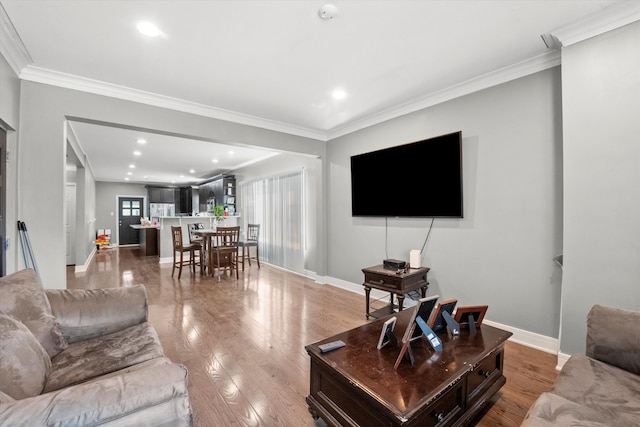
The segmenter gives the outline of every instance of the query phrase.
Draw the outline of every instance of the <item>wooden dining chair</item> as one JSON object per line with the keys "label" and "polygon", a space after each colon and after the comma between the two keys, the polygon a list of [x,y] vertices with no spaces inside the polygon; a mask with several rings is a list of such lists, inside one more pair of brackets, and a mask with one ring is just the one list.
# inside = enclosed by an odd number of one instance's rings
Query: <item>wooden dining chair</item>
{"label": "wooden dining chair", "polygon": [[215,245],[212,244],[211,253],[213,268],[224,269],[229,269],[231,274],[235,271],[236,279],[238,279],[238,246],[240,227],[236,226],[237,227],[217,227],[215,238]]}
{"label": "wooden dining chair", "polygon": [[202,247],[203,243],[203,237],[196,234],[196,231],[200,229],[204,229],[204,224],[202,223],[192,223],[188,225],[189,237],[189,241],[191,245],[198,246]]}
{"label": "wooden dining chair", "polygon": [[[192,274],[195,273],[195,268],[199,263],[202,273],[203,266],[201,253],[202,253],[201,245],[184,244],[182,234],[182,226],[172,226],[171,228],[173,244],[173,258],[172,277],[174,276],[175,270],[178,267],[178,279],[181,278],[182,269],[184,265],[189,265]],[[185,253],[189,254],[189,258],[185,259],[184,255]],[[198,257],[198,261],[196,261],[196,254]]]}
{"label": "wooden dining chair", "polygon": [[[245,266],[245,258],[251,267],[251,258],[257,261],[258,268],[260,268],[259,251],[259,242],[260,224],[248,224],[247,231],[246,239],[240,240],[238,246],[242,248],[241,257],[242,269],[244,272]],[[255,247],[255,257],[251,257],[251,247]]]}

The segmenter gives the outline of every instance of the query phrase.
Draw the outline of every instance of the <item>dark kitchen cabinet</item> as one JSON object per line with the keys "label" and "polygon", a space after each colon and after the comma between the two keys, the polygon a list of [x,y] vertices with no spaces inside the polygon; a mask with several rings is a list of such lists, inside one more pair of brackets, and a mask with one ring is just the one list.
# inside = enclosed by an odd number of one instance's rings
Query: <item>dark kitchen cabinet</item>
{"label": "dark kitchen cabinet", "polygon": [[148,186],[147,189],[148,191],[149,203],[176,203],[175,198],[175,188],[169,187],[154,187]]}
{"label": "dark kitchen cabinet", "polygon": [[232,206],[235,212],[235,177],[232,175],[225,175],[199,185],[199,208],[200,212],[211,212],[214,206],[223,206],[226,208]]}
{"label": "dark kitchen cabinet", "polygon": [[176,190],[176,201],[179,201],[179,203],[176,203],[176,212],[179,213],[188,214],[192,213],[192,187],[181,187]]}

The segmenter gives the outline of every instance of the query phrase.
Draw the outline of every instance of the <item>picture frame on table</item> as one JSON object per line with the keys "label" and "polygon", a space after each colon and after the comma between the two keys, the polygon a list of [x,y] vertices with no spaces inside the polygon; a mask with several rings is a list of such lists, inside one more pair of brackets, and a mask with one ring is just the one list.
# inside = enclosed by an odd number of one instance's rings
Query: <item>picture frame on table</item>
{"label": "picture frame on table", "polygon": [[445,312],[452,316],[458,300],[456,299],[450,299],[438,303],[431,313],[431,316],[428,322],[428,326],[435,332],[446,328],[447,324],[443,314]]}
{"label": "picture frame on table", "polygon": [[403,335],[402,340],[403,343],[414,340],[420,337],[422,333],[420,329],[415,327],[415,320],[418,315],[422,317],[425,322],[428,320],[437,302],[439,295],[435,295],[419,299],[417,303],[414,307],[408,324]]}
{"label": "picture frame on table", "polygon": [[457,307],[454,318],[459,324],[461,328],[468,329],[470,324],[470,316],[473,316],[474,321],[476,328],[480,327],[485,315],[489,305],[477,305],[475,306],[467,306]]}
{"label": "picture frame on table", "polygon": [[[393,341],[396,338],[391,339],[392,334],[396,324],[397,319],[398,318],[394,316],[384,322],[381,331],[377,346],[378,351],[379,350],[386,345]],[[393,345],[397,344],[397,342]]]}

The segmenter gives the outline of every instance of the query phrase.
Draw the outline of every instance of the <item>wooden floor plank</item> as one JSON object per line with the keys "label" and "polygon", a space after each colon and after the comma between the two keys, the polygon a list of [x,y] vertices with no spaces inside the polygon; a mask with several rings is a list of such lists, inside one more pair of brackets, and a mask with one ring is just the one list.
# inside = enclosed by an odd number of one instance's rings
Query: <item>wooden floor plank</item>
{"label": "wooden floor plank", "polygon": [[[261,270],[255,265],[240,273],[239,279],[225,273],[219,277],[204,277],[184,270],[181,280],[171,277],[171,265],[159,265],[157,257],[144,257],[138,248],[122,248],[98,252],[85,273],[74,273],[72,268],[68,269],[68,289],[93,289],[144,284],[148,292],[150,321],[157,330],[167,357],[186,366],[189,371],[189,390],[196,426],[278,426],[313,427],[317,425],[308,412],[305,398],[309,391],[309,358],[303,346],[369,322],[364,317],[364,296],[331,286],[316,283],[310,279],[263,264]],[[507,341],[505,352],[504,368],[507,383],[472,423],[479,426],[518,426],[537,397],[543,392],[551,389],[556,377],[555,356]]]}

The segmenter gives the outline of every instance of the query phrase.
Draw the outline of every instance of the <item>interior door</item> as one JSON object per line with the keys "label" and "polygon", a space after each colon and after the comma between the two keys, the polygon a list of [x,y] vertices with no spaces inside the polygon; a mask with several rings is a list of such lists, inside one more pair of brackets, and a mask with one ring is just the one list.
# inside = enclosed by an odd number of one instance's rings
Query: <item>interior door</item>
{"label": "interior door", "polygon": [[140,224],[140,220],[143,214],[143,197],[134,197],[118,196],[119,238],[119,246],[139,244],[139,231],[130,227],[130,225],[136,224]]}
{"label": "interior door", "polygon": [[6,272],[6,154],[6,132],[0,128],[0,276],[5,276]]}

